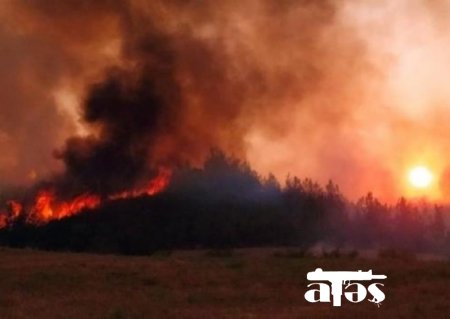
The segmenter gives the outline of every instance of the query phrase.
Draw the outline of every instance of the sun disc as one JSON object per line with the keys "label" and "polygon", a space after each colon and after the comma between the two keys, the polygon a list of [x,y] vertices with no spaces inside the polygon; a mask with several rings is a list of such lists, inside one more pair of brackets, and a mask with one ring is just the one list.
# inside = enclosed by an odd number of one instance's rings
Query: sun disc
{"label": "sun disc", "polygon": [[417,166],[412,169],[409,174],[409,181],[411,185],[417,188],[425,188],[429,187],[432,182],[433,178],[433,174],[431,172],[427,167],[423,166]]}

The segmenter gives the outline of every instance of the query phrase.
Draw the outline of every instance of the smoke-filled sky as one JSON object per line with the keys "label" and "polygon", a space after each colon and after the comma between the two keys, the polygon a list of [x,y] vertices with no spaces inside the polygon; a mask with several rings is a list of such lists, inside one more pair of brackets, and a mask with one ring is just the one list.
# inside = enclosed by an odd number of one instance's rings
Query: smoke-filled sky
{"label": "smoke-filled sky", "polygon": [[[385,200],[393,200],[401,195],[445,199],[450,193],[450,168],[447,158],[450,154],[450,71],[450,2],[443,0],[384,0],[362,1],[350,0],[222,1],[64,0],[2,0],[0,5],[0,180],[2,185],[30,184],[59,171],[66,187],[96,188],[98,192],[112,192],[134,184],[158,166],[189,162],[199,165],[213,146],[246,160],[261,174],[273,173],[283,180],[288,174],[312,178],[322,183],[332,178],[351,199],[371,191]],[[428,167],[435,178],[429,188],[418,191],[409,186],[406,177],[410,169],[418,164]]]}

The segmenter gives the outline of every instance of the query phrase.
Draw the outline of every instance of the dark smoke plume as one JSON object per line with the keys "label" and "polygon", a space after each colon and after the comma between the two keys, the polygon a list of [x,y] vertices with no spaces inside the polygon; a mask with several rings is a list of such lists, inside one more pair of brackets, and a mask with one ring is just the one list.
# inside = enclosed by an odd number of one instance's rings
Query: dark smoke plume
{"label": "dark smoke plume", "polygon": [[[261,141],[290,140],[294,131],[295,139],[302,141],[297,153],[313,152],[318,159],[327,150],[323,146],[330,133],[343,145],[348,142],[347,127],[352,124],[353,115],[373,73],[362,42],[355,31],[344,24],[339,18],[340,2],[330,1],[137,1],[42,1],[10,1],[5,7],[24,22],[15,37],[29,36],[51,48],[51,55],[44,57],[46,66],[57,60],[48,73],[30,69],[31,74],[36,73],[49,79],[48,85],[38,91],[55,92],[64,108],[62,112],[75,128],[64,130],[65,142],[41,139],[47,148],[57,149],[55,158],[64,164],[55,182],[59,191],[73,193],[88,191],[105,194],[131,187],[154,175],[159,166],[171,166],[186,162],[200,166],[212,147],[241,158],[265,150],[264,145],[255,153],[254,148]],[[46,165],[57,169],[56,164],[36,159],[37,178],[46,176],[39,168]],[[360,152],[347,152],[347,162],[360,161]],[[320,161],[327,165],[337,159],[328,153]],[[257,161],[273,160],[274,152],[265,152],[265,157],[259,156]],[[295,155],[296,163],[308,163],[306,156]],[[54,130],[62,129],[61,120],[51,125]],[[26,111],[19,107],[14,111],[18,114]],[[278,156],[283,159],[288,155],[281,151]],[[14,25],[15,21],[9,19],[5,24]],[[24,142],[17,147],[27,149]]]}
{"label": "dark smoke plume", "polygon": [[[133,186],[137,182],[146,178],[151,170],[149,163],[151,148],[160,131],[171,126],[167,121],[172,110],[177,104],[178,86],[172,78],[170,65],[158,65],[167,70],[160,72],[154,70],[146,72],[130,87],[132,80],[125,71],[115,71],[105,81],[93,87],[86,102],[83,117],[86,123],[96,128],[99,133],[95,136],[69,138],[65,147],[57,156],[64,161],[66,169],[64,181],[70,186],[81,187],[97,193],[108,193],[120,191]],[[170,89],[172,93],[166,95],[158,88],[162,84]]]}

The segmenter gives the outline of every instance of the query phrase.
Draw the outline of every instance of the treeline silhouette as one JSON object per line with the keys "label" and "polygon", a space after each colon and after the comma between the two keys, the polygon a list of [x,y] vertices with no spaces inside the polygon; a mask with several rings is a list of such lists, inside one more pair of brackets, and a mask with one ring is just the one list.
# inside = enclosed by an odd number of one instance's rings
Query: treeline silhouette
{"label": "treeline silhouette", "polygon": [[282,187],[273,175],[262,179],[247,163],[226,156],[218,151],[212,151],[203,168],[198,169],[187,166],[181,167],[174,172],[170,185],[167,190],[154,196],[144,196],[132,199],[124,199],[108,202],[99,208],[41,226],[30,225],[20,220],[0,232],[0,244],[16,247],[28,247],[52,250],[84,251],[104,253],[137,254],[150,254],[159,250],[207,248],[229,248],[259,246],[294,246],[306,248],[319,244],[356,249],[389,248],[444,254],[450,251],[450,236],[445,224],[443,208],[422,203],[413,203],[401,198],[396,205],[384,205],[370,193],[354,203],[347,200],[331,180],[324,188],[312,180],[288,177]]}

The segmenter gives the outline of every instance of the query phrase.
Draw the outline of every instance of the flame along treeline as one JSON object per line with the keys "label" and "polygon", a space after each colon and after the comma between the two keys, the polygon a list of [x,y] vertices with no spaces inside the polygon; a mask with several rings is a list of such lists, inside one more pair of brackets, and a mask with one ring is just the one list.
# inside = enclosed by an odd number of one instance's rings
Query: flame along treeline
{"label": "flame along treeline", "polygon": [[99,206],[105,201],[130,198],[146,195],[151,196],[163,191],[169,184],[172,173],[171,169],[160,167],[158,175],[147,183],[146,187],[133,189],[110,195],[103,199],[99,194],[86,193],[76,196],[69,200],[60,200],[52,189],[42,189],[38,191],[31,205],[27,205],[15,200],[8,200],[6,203],[6,209],[0,211],[0,228],[4,228],[21,218],[28,224],[41,225],[53,220],[57,220],[77,214],[86,209],[93,209]]}

